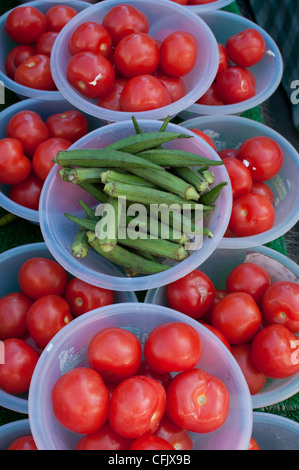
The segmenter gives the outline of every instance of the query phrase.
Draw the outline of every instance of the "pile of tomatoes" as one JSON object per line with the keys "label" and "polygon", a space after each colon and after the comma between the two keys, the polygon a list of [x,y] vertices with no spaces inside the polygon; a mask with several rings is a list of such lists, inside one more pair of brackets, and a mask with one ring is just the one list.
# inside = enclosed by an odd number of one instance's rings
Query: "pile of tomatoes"
{"label": "pile of tomatoes", "polygon": [[123,4],[114,7],[106,13],[101,23],[89,21],[78,26],[70,37],[68,45],[71,58],[68,63],[67,72],[67,78],[71,86],[87,98],[96,99],[99,106],[117,111],[133,112],[138,111],[145,111],[162,107],[168,105],[184,96],[186,91],[182,77],[190,73],[195,64],[197,56],[197,43],[195,37],[189,32],[177,31],[170,34],[161,42],[157,42],[149,33],[150,24],[146,15],[138,9],[130,5]]}
{"label": "pile of tomatoes", "polygon": [[7,34],[17,45],[7,55],[5,64],[6,72],[9,78],[24,86],[31,88],[49,91],[53,91],[57,89],[52,77],[50,62],[50,58],[53,45],[59,33],[62,29],[77,13],[75,9],[69,6],[63,5],[55,5],[48,10],[45,14],[33,6],[23,6],[15,8],[9,13],[5,23],[5,30]]}
{"label": "pile of tomatoes", "polygon": [[211,106],[220,106],[238,103],[254,97],[256,93],[256,84],[255,77],[249,68],[257,64],[264,57],[266,50],[266,45],[262,34],[254,28],[249,28],[229,37],[225,45],[218,43],[219,53],[219,67],[214,81],[207,91],[196,103]]}
{"label": "pile of tomatoes", "polygon": [[69,279],[67,272],[55,261],[40,257],[34,257],[23,263],[18,272],[18,280],[20,291],[10,293],[0,298],[0,340],[4,342],[5,358],[5,363],[0,365],[0,389],[14,395],[22,394],[28,391],[31,379],[40,354],[54,335],[75,318],[91,310],[114,302],[114,292],[90,285],[76,278]]}
{"label": "pile of tomatoes", "polygon": [[38,210],[40,195],[44,182],[53,165],[53,159],[58,151],[66,150],[77,140],[89,132],[87,119],[82,113],[76,110],[68,110],[50,115],[45,121],[36,111],[24,109],[15,114],[8,123],[6,130],[6,138],[0,139],[0,183],[10,185],[9,197],[14,202],[32,210]]}
{"label": "pile of tomatoes", "polygon": [[232,353],[242,369],[252,396],[262,390],[265,385],[267,378],[276,379],[287,378],[299,372],[299,340],[296,336],[299,332],[299,286],[296,282],[284,281],[272,282],[270,274],[262,267],[254,263],[245,262],[236,266],[229,274],[226,279],[226,289],[217,290],[211,280],[203,271],[195,270],[183,278],[168,285],[166,289],[167,300],[170,307],[183,313],[201,322],[215,334],[228,348]]}
{"label": "pile of tomatoes", "polygon": [[225,422],[228,416],[230,400],[228,389],[222,380],[198,367],[202,353],[202,343],[199,333],[189,324],[175,321],[159,325],[149,333],[142,349],[141,343],[136,335],[128,329],[113,326],[97,331],[87,345],[88,366],[74,368],[64,373],[55,383],[52,389],[52,404],[55,417],[65,428],[83,435],[77,444],[76,450],[104,449],[109,450],[189,450],[193,447],[190,432],[199,433],[208,433],[220,428]]}

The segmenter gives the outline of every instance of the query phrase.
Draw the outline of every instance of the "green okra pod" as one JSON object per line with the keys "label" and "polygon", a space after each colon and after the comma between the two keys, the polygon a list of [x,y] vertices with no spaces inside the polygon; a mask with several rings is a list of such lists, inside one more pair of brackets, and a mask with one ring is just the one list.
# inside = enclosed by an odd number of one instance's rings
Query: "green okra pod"
{"label": "green okra pod", "polygon": [[0,220],[0,227],[2,227],[8,225],[13,222],[17,220],[18,218],[15,214],[9,213],[7,213],[1,217]]}
{"label": "green okra pod", "polygon": [[78,258],[82,258],[86,257],[89,251],[90,246],[88,242],[88,239],[85,228],[81,226],[79,226],[78,230],[71,248],[71,251],[74,257]]}
{"label": "green okra pod", "polygon": [[132,119],[136,133],[139,134],[143,134],[143,132],[140,126],[139,125],[138,121],[136,120],[135,116],[132,116]]}
{"label": "green okra pod", "polygon": [[171,141],[178,139],[190,138],[191,136],[187,134],[171,132],[158,132],[148,132],[140,134],[136,134],[119,140],[105,147],[106,150],[111,149],[132,154],[136,154],[145,150],[150,149]]}
{"label": "green okra pod", "polygon": [[129,184],[133,184],[145,186],[153,188],[157,188],[157,185],[154,184],[134,174],[126,174],[118,172],[114,170],[110,170],[103,172],[101,175],[101,180],[103,184],[105,184],[114,181]]}
{"label": "green okra pod", "polygon": [[107,203],[107,206],[105,205],[102,206],[104,212],[106,209],[106,216],[102,216],[96,227],[95,232],[101,246],[101,249],[105,252],[111,251],[117,243],[118,239],[119,220],[121,216],[122,206],[121,204],[118,204],[118,200],[109,196]]}
{"label": "green okra pod", "polygon": [[88,183],[97,183],[101,181],[101,174],[106,171],[107,171],[107,168],[81,168],[77,167],[79,168],[72,168],[68,173],[67,177],[67,181],[71,182],[75,184]]}
{"label": "green okra pod", "polygon": [[210,159],[201,156],[187,151],[176,149],[165,149],[161,148],[159,149],[155,148],[147,151],[138,152],[138,156],[161,166],[171,167],[194,166],[218,166],[223,165],[223,161],[210,160]]}
{"label": "green okra pod", "polygon": [[88,219],[96,221],[100,220],[98,219],[100,218],[95,215],[95,211],[90,207],[83,201],[79,199],[78,201],[81,206],[85,212]]}
{"label": "green okra pod", "polygon": [[224,187],[229,183],[225,182],[221,182],[214,187],[212,188],[206,193],[201,196],[200,200],[203,204],[207,204],[210,205],[214,204],[220,195]]}
{"label": "green okra pod", "polygon": [[160,239],[149,239],[151,238],[144,239],[142,238],[132,239],[128,237],[127,238],[118,240],[118,243],[125,246],[129,248],[134,248],[151,254],[157,256],[172,259],[176,261],[182,261],[188,257],[188,253],[183,246],[166,240]]}
{"label": "green okra pod", "polygon": [[198,192],[201,193],[209,188],[208,182],[204,180],[201,178],[199,173],[198,173],[191,167],[192,168],[186,166],[182,167],[177,167],[173,168],[173,172],[178,176],[193,185]]}

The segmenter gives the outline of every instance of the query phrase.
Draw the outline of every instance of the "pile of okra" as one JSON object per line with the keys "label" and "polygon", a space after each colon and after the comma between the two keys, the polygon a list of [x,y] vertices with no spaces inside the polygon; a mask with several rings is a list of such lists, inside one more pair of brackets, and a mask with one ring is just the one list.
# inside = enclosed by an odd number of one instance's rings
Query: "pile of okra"
{"label": "pile of okra", "polygon": [[[227,182],[214,183],[214,174],[210,168],[224,163],[220,161],[215,161],[184,150],[163,148],[163,144],[178,139],[189,139],[192,135],[176,132],[167,132],[167,126],[170,118],[166,118],[157,132],[143,132],[135,118],[132,117],[136,133],[117,141],[101,149],[75,149],[58,152],[53,161],[59,165],[59,174],[63,181],[78,185],[89,194],[100,204],[110,204],[114,209],[108,223],[113,224],[113,230],[100,235],[97,228],[102,216],[80,199],[79,202],[82,208],[82,218],[66,213],[66,217],[77,225],[77,232],[72,245],[72,255],[80,259],[87,255],[91,247],[98,253],[124,269],[127,276],[147,275],[165,271],[174,264],[187,258],[190,254],[187,248],[190,235],[182,230],[177,236],[174,229],[176,217],[180,217],[181,227],[185,227],[182,213],[169,212],[169,239],[160,236],[163,222],[157,211],[158,232],[157,238],[149,234],[149,224],[145,224],[143,236],[137,237],[126,236],[118,237],[120,216],[119,212],[123,206],[118,203],[120,197],[126,201],[125,212],[129,204],[139,203],[148,208],[154,205],[172,207],[173,203],[181,207],[190,203],[192,236],[197,235],[213,237],[213,233],[205,227],[196,225],[191,213],[200,207],[203,217],[214,210],[216,201]],[[133,218],[125,214],[125,223],[129,225]],[[138,230],[142,233],[143,228],[139,226]],[[104,223],[107,225],[107,216]]]}

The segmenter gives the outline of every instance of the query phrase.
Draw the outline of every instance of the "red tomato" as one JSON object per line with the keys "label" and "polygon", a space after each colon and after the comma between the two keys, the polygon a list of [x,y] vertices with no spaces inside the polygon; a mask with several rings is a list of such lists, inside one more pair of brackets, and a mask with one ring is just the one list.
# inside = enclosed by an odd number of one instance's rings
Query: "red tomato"
{"label": "red tomato", "polygon": [[259,329],[262,317],[260,310],[251,295],[244,292],[234,292],[226,295],[214,308],[212,314],[212,325],[221,331],[228,340],[230,344],[240,344],[251,340],[255,335]]}
{"label": "red tomato", "polygon": [[77,443],[76,450],[114,450],[112,451],[121,450],[129,450],[132,443],[132,440],[124,438],[116,433],[107,422],[99,429],[93,432],[82,437]]}
{"label": "red tomato", "polygon": [[229,342],[222,332],[218,329],[211,325],[202,321],[199,322],[208,329],[218,337],[218,339],[220,339],[230,352],[231,349],[231,346]]}
{"label": "red tomato", "polygon": [[273,227],[275,220],[275,210],[269,200],[259,194],[250,193],[239,197],[233,203],[232,211],[230,220],[229,227],[236,236],[241,237],[257,235],[271,229]]}
{"label": "red tomato", "polygon": [[206,274],[198,270],[194,270],[194,271],[180,279],[166,286],[166,294],[168,303],[171,308],[179,311],[193,318],[198,319],[207,313],[213,305],[215,294],[215,288],[212,282]]}
{"label": "red tomato", "polygon": [[187,430],[177,425],[169,419],[167,415],[165,414],[162,419],[160,423],[159,427],[155,433],[155,435],[167,441],[172,445],[174,449],[179,451],[186,450],[192,450],[193,442],[190,435]]}
{"label": "red tomato", "polygon": [[27,312],[26,322],[28,331],[35,342],[41,347],[45,347],[54,336],[60,330],[74,318],[71,315],[69,307],[66,301],[61,296],[51,294],[50,295],[46,295],[36,300]]}
{"label": "red tomato", "polygon": [[46,119],[45,123],[48,129],[50,137],[62,138],[67,140],[73,143],[88,133],[88,122],[86,118],[83,113],[74,109],[70,109],[60,113],[56,113],[51,115]]}
{"label": "red tomato", "polygon": [[226,48],[227,54],[232,61],[237,65],[241,67],[250,67],[258,63],[263,57],[266,51],[266,45],[263,36],[260,32],[253,28],[248,28],[236,34],[229,37],[226,43]]}
{"label": "red tomato", "polygon": [[68,275],[64,268],[57,263],[56,261],[47,259],[42,257],[35,257],[29,259],[22,264],[18,274],[18,280],[21,290],[29,297],[35,300],[45,295],[52,294],[63,296],[68,282]]}
{"label": "red tomato", "polygon": [[27,435],[18,438],[13,441],[8,448],[8,450],[20,450],[24,451],[25,450],[38,450],[34,440],[32,436],[31,435]]}
{"label": "red tomato", "polygon": [[27,45],[23,44],[15,47],[11,50],[10,51],[7,56],[5,62],[5,67],[8,77],[14,80],[15,71],[18,66],[26,59],[31,56],[35,54],[35,47],[32,45]]}
{"label": "red tomato", "polygon": [[160,383],[149,377],[143,376],[134,376],[124,380],[118,384],[113,393],[110,401],[109,422],[112,428],[119,434],[130,439],[136,439],[145,434],[149,434],[156,431],[163,416],[166,408],[166,393],[164,388]]}
{"label": "red tomato", "polygon": [[194,368],[180,373],[174,377],[167,390],[167,414],[170,419],[179,426],[193,432],[200,433],[206,433],[214,431],[220,428],[226,420],[228,415],[230,399],[228,389],[223,381],[201,369]]}
{"label": "red tomato", "polygon": [[142,436],[135,440],[130,448],[130,450],[174,450],[174,447],[167,441],[155,435],[144,435],[146,436]]}
{"label": "red tomato", "polygon": [[274,204],[274,195],[271,189],[266,183],[262,182],[257,182],[253,181],[253,184],[251,190],[252,193],[259,194],[267,198],[272,205]]}
{"label": "red tomato", "polygon": [[193,68],[196,62],[197,54],[197,43],[195,37],[190,33],[182,31],[177,31],[167,36],[163,41],[160,47],[160,66],[164,73],[174,77],[181,77],[187,75]]}
{"label": "red tomato", "polygon": [[31,163],[29,159],[24,156],[22,144],[16,139],[12,138],[5,138],[0,140],[0,183],[11,185],[20,183],[26,179],[29,175],[31,171]]}
{"label": "red tomato", "polygon": [[156,78],[157,78],[165,85],[169,92],[171,100],[171,102],[174,102],[180,99],[185,96],[186,92],[186,89],[185,84],[181,78],[172,77],[160,72],[156,72],[155,74]]}
{"label": "red tomato", "polygon": [[263,268],[257,264],[248,262],[245,262],[235,267],[228,275],[226,281],[226,288],[228,293],[235,292],[246,292],[252,296],[257,304],[261,303],[263,296],[266,290],[272,282],[272,280],[268,272]]}
{"label": "red tomato", "polygon": [[32,160],[32,168],[37,177],[42,181],[45,181],[50,171],[54,165],[53,159],[59,151],[63,151],[68,149],[72,144],[72,142],[63,138],[58,137],[54,137],[48,139],[40,144],[39,144],[34,153]]}
{"label": "red tomato", "polygon": [[13,292],[3,296],[0,300],[0,340],[4,340],[10,338],[19,338],[23,336],[27,331],[26,318],[27,313],[33,302],[33,300],[21,292]]}
{"label": "red tomato", "polygon": [[40,115],[34,111],[28,110],[24,110],[15,114],[9,121],[6,130],[7,137],[15,138],[20,141],[23,147],[24,153],[28,158],[32,158],[34,152],[37,146],[42,142],[46,140],[50,137],[49,132],[46,125],[43,121]]}
{"label": "red tomato", "polygon": [[77,317],[83,314],[96,308],[103,307],[103,306],[113,304],[114,300],[114,291],[91,285],[75,277],[69,281],[69,282],[66,288],[64,296],[65,299],[69,305],[73,316]]}
{"label": "red tomato", "polygon": [[261,450],[255,439],[252,437],[251,437],[249,445],[248,450]]}
{"label": "red tomato", "polygon": [[215,144],[214,145],[213,141],[210,136],[209,136],[205,133],[198,129],[192,128],[194,129],[189,129],[193,132],[202,138],[216,151],[217,151]]}
{"label": "red tomato", "polygon": [[42,33],[46,31],[47,27],[47,21],[45,15],[36,8],[32,6],[24,6],[15,8],[9,13],[5,22],[5,30],[11,39],[17,43],[26,44],[34,44],[38,38]]}
{"label": "red tomato", "polygon": [[269,286],[265,292],[262,301],[262,308],[263,320],[268,324],[282,324],[294,333],[299,333],[299,284],[288,281],[278,281]]}
{"label": "red tomato", "polygon": [[18,184],[11,186],[9,194],[10,199],[16,203],[33,210],[38,210],[39,205],[39,201],[43,183],[33,172],[25,180]]}
{"label": "red tomato", "polygon": [[49,8],[45,15],[47,22],[47,27],[48,31],[60,32],[65,25],[75,16],[77,15],[77,11],[73,8],[69,6],[65,5],[56,5],[50,8]]}
{"label": "red tomato", "polygon": [[248,168],[252,175],[254,181],[262,182],[272,179],[280,170],[283,164],[283,153],[280,147],[274,139],[263,136],[258,136],[247,139],[241,146],[238,153],[238,157]]}
{"label": "red tomato", "polygon": [[100,24],[92,21],[88,21],[83,23],[77,27],[70,37],[68,45],[70,54],[74,55],[80,52],[86,51],[90,51],[108,58],[111,56],[113,44],[112,43],[112,39],[106,28]]}
{"label": "red tomato", "polygon": [[191,326],[186,323],[180,322],[171,322],[162,324],[154,328],[149,334],[144,346],[144,357],[150,368],[154,371],[161,374],[166,373],[186,370],[195,366],[201,357],[202,351],[202,345],[200,337],[197,331]]}
{"label": "red tomato", "polygon": [[50,57],[44,54],[36,54],[25,59],[16,69],[14,78],[16,82],[24,86],[35,89],[50,91],[54,91],[56,87],[52,77],[50,63]]}
{"label": "red tomato", "polygon": [[148,33],[133,33],[123,38],[116,46],[114,54],[114,63],[117,70],[124,78],[131,78],[138,75],[152,74],[155,72],[159,62],[159,49],[154,39]]}
{"label": "red tomato", "polygon": [[165,389],[166,390],[168,386],[172,379],[172,377],[170,373],[163,374],[159,374],[151,369],[144,359],[142,360],[139,367],[137,372],[136,375],[142,375],[153,378],[154,379],[160,383]]}
{"label": "red tomato", "polygon": [[226,49],[224,45],[220,43],[218,43],[219,57],[219,65],[218,70],[216,76],[217,78],[217,74],[223,70],[227,69],[230,65],[230,63],[229,59],[227,55]]}
{"label": "red tomato", "polygon": [[234,200],[239,197],[250,192],[252,187],[253,179],[252,181],[252,176],[250,172],[242,162],[236,158],[230,157],[224,158],[224,164],[229,176],[232,188],[232,194]]}
{"label": "red tomato", "polygon": [[51,56],[52,49],[56,39],[59,33],[54,31],[47,31],[41,35],[36,42],[35,51],[36,54],[42,54],[46,55]]}
{"label": "red tomato", "polygon": [[104,381],[115,383],[119,383],[123,380],[136,374],[141,362],[142,356],[142,350],[141,345],[136,335],[129,331],[118,327],[107,327],[95,334],[89,344],[87,353],[90,366],[99,372]]}
{"label": "red tomato", "polygon": [[252,81],[248,74],[246,70],[240,67],[232,66],[222,71],[217,75],[216,86],[216,91],[222,101],[227,105],[242,102],[251,98],[255,96],[255,88],[252,83]]}
{"label": "red tomato", "polygon": [[148,19],[145,14],[133,6],[124,4],[114,6],[110,9],[103,19],[102,24],[108,31],[112,38],[114,46],[124,37],[132,33],[141,32],[148,33],[149,29],[149,23]]}
{"label": "red tomato", "polygon": [[282,325],[275,324],[267,326],[258,332],[252,342],[251,357],[257,369],[270,378],[277,379],[287,378],[299,372],[299,339],[295,334]]}
{"label": "red tomato", "polygon": [[256,367],[252,359],[251,354],[251,343],[242,343],[244,344],[232,345],[231,350],[232,354],[236,360],[242,371],[248,386],[251,395],[254,395],[261,391],[265,385],[267,379],[266,375],[259,371]]}
{"label": "red tomato", "polygon": [[237,158],[238,150],[239,149],[232,148],[228,148],[226,149],[225,149],[218,151],[219,156],[223,159],[230,157],[231,158]]}
{"label": "red tomato", "polygon": [[107,419],[110,399],[109,393],[100,375],[95,371],[87,367],[78,367],[64,373],[56,382],[52,390],[52,399],[53,411],[56,418],[63,426],[72,431],[83,434],[89,434],[99,430],[105,423]]}
{"label": "red tomato", "polygon": [[183,5],[187,5],[189,0],[170,0],[173,1],[176,3]]}
{"label": "red tomato", "polygon": [[5,363],[0,365],[0,388],[8,393],[15,395],[28,392],[32,376],[39,356],[34,349],[21,339],[17,338],[10,338],[3,341],[5,356]]}
{"label": "red tomato", "polygon": [[171,97],[165,85],[157,78],[151,75],[142,75],[130,78],[125,85],[121,94],[120,101],[120,107],[122,111],[129,112],[147,111],[165,106],[171,104]]}
{"label": "red tomato", "polygon": [[189,3],[191,5],[201,5],[209,3],[212,3],[218,0],[189,0],[188,4]]}
{"label": "red tomato", "polygon": [[205,92],[203,96],[196,101],[196,103],[203,105],[210,106],[220,106],[224,105],[224,103],[222,99],[218,96],[218,93],[216,89],[216,84],[214,81],[206,92]]}
{"label": "red tomato", "polygon": [[110,92],[114,84],[115,78],[115,73],[112,65],[104,56],[96,54],[92,52],[86,51],[73,55],[69,62],[67,69],[67,76],[69,83],[85,97],[95,99],[104,96]]}
{"label": "red tomato", "polygon": [[114,85],[112,89],[108,94],[103,97],[98,99],[97,104],[99,106],[108,109],[116,111],[121,111],[120,106],[120,97],[124,87],[127,82],[127,79],[121,78],[116,78]]}

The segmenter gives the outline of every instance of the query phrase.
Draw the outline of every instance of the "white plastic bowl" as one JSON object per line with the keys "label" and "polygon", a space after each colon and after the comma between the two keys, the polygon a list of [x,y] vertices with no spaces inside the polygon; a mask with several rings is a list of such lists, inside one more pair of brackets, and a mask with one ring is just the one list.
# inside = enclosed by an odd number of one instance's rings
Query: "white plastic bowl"
{"label": "white plastic bowl", "polygon": [[225,248],[235,249],[252,247],[268,243],[282,236],[292,228],[296,224],[299,219],[299,195],[298,191],[299,179],[299,156],[297,150],[281,135],[269,127],[254,120],[237,116],[223,116],[204,116],[191,119],[179,124],[183,127],[188,129],[197,128],[207,133],[213,140],[218,151],[227,148],[238,148],[243,141],[254,136],[266,136],[275,140],[280,146],[284,155],[284,163],[278,175],[267,183],[273,191],[275,200],[274,204],[276,215],[276,219],[273,227],[269,230],[263,233],[257,235],[246,237],[230,238],[226,237],[222,239],[219,246]]}
{"label": "white plastic bowl", "polygon": [[186,7],[191,11],[199,14],[203,13],[207,11],[217,10],[229,5],[230,4],[234,2],[234,0],[217,0],[213,2],[200,5],[188,5],[184,6]]}
{"label": "white plastic bowl", "polygon": [[261,450],[284,451],[299,450],[299,423],[295,421],[282,416],[277,415],[266,412],[253,412],[253,429],[252,433],[253,437],[257,442]]}
{"label": "white plastic bowl", "polygon": [[[0,42],[1,46],[0,53],[0,81],[2,81],[5,87],[17,94],[20,99],[31,98],[46,100],[55,100],[64,99],[60,92],[55,90],[54,91],[40,90],[27,87],[16,82],[7,76],[5,68],[5,59],[10,50],[17,46],[18,44],[11,40],[5,31],[5,26],[6,18],[13,9],[8,11],[0,17]],[[70,5],[79,12],[91,6],[87,1],[80,1],[76,0],[72,1],[61,2],[52,0],[35,0],[26,2],[26,6],[32,6],[44,13],[51,7],[55,5]]]}
{"label": "white plastic bowl", "polygon": [[17,439],[26,435],[31,435],[31,431],[29,421],[29,419],[23,419],[5,424],[0,427],[0,450],[7,450],[11,443]]}
{"label": "white plastic bowl", "polygon": [[[70,249],[78,226],[65,217],[65,212],[82,217],[82,209],[77,200],[83,198],[86,203],[94,207],[99,203],[78,186],[62,180],[58,172],[60,167],[56,164],[48,176],[41,193],[39,209],[40,217],[40,225],[44,239],[50,251],[57,260],[67,271],[91,284],[112,289],[136,291],[145,290],[166,284],[183,276],[202,263],[215,249],[219,244],[226,230],[230,218],[232,201],[231,187],[228,175],[223,165],[213,167],[216,182],[224,181],[228,183],[222,192],[215,205],[215,209],[210,215],[205,225],[211,230],[214,235],[212,239],[204,237],[202,245],[199,250],[192,251],[189,257],[166,271],[155,274],[132,277],[126,277],[124,273],[116,275],[110,271],[112,264],[92,250],[82,261],[70,257]],[[109,124],[90,133],[75,143],[70,149],[83,148],[95,148],[104,147],[109,144],[124,137],[136,134],[132,121],[123,121],[117,123]],[[172,141],[170,147],[184,149],[214,160],[219,160],[219,155],[200,137],[195,136],[194,139],[181,139]],[[139,123],[144,132],[158,131],[162,125],[159,121],[143,120]],[[191,135],[195,134],[174,124],[169,124],[167,128],[168,132],[185,132]]]}
{"label": "white plastic bowl", "polygon": [[[194,449],[218,450],[237,450],[247,449],[252,431],[252,412],[249,391],[239,367],[225,346],[212,334],[197,322],[169,308],[141,303],[128,303],[104,307],[91,311],[85,317],[77,318],[67,326],[62,336],[59,332],[43,352],[34,372],[29,392],[29,416],[32,433],[39,450],[61,450],[74,449],[81,435],[71,432],[62,426],[55,418],[51,404],[51,391],[54,384],[64,372],[75,367],[88,366],[86,355],[86,348],[95,332],[109,326],[113,326],[128,329],[136,334],[143,345],[150,331],[160,324],[175,321],[185,322],[194,327],[200,335],[203,347],[203,353],[196,367],[199,367],[223,380],[227,387],[230,394],[230,406],[228,418],[220,428],[212,433],[202,434],[191,433]],[[64,357],[63,362],[58,358]]]}
{"label": "white plastic bowl", "polygon": [[[15,291],[21,291],[18,282],[18,273],[21,266],[25,261],[33,257],[38,257],[40,256],[49,259],[54,259],[44,243],[36,243],[24,245],[14,248],[0,254],[0,297],[1,297]],[[26,414],[28,411],[28,393],[20,395],[12,395],[0,389],[0,406],[18,412]],[[137,302],[137,296],[132,292],[115,292],[115,303],[132,302]],[[116,268],[110,268],[114,271],[117,272]]]}
{"label": "white plastic bowl", "polygon": [[[47,119],[50,115],[72,109],[77,109],[75,106],[63,99],[59,100],[47,100],[47,101],[35,99],[26,99],[14,104],[3,110],[0,114],[0,137],[1,139],[6,137],[6,128],[11,118],[17,113],[24,110],[29,110],[34,111],[41,115],[43,120]],[[9,198],[10,185],[0,184],[0,206],[6,210],[33,223],[38,224],[39,220],[38,211],[20,205],[16,203]],[[104,124],[101,121],[85,113],[83,113],[88,121],[90,132]]]}
{"label": "white plastic bowl", "polygon": [[[257,264],[265,268],[270,274],[273,281],[286,280],[299,283],[299,266],[283,254],[264,246],[245,249],[224,249],[218,248],[210,256],[199,268],[202,271],[211,279],[216,289],[225,289],[227,277],[234,267],[246,260]],[[291,397],[297,393],[299,389],[299,373],[288,378],[276,380],[272,379],[268,379],[263,389],[258,393],[252,396],[252,405],[253,409],[260,408],[278,403]],[[144,301],[156,305],[168,306],[166,294],[166,286],[157,289],[149,290]]]}
{"label": "white plastic bowl", "polygon": [[240,114],[259,105],[267,100],[276,90],[281,82],[283,71],[283,60],[279,49],[271,36],[257,24],[246,18],[237,14],[219,10],[217,11],[203,12],[200,16],[212,30],[218,42],[224,45],[229,37],[242,31],[248,28],[254,28],[262,34],[266,43],[266,53],[261,61],[257,64],[249,69],[254,74],[256,81],[256,94],[254,97],[239,103],[219,106],[211,106],[194,103],[179,114],[184,119],[190,119],[200,115],[219,115]]}
{"label": "white plastic bowl", "polygon": [[[197,40],[199,53],[193,70],[183,78],[186,86],[186,95],[179,100],[167,106],[149,111],[133,113],[137,119],[162,119],[169,115],[173,116],[191,105],[207,91],[214,79],[218,68],[219,56],[218,47],[214,36],[207,24],[198,16],[177,3],[167,0],[129,0],[125,3],[140,9],[148,17],[150,25],[149,34],[156,39],[162,40],[169,34],[174,31],[180,30],[192,33]],[[104,0],[83,11],[67,24],[55,42],[51,57],[51,65],[53,77],[57,87],[63,96],[82,110],[109,122],[113,122],[130,119],[131,113],[114,111],[97,106],[96,100],[87,99],[73,88],[69,83],[66,76],[67,66],[71,56],[68,49],[68,41],[74,30],[81,24],[90,20],[101,23],[106,13],[114,6],[123,3],[119,0]]]}

